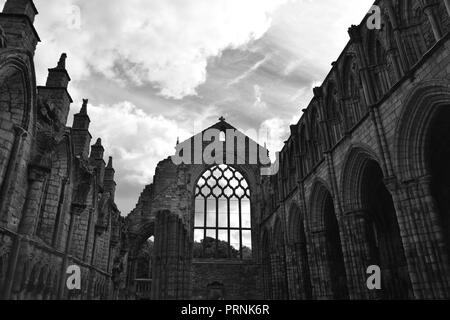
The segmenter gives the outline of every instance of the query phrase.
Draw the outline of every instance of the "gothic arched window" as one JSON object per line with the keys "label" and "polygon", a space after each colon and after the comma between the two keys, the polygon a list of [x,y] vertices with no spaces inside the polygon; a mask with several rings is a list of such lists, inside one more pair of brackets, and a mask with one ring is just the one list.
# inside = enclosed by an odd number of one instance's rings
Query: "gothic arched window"
{"label": "gothic arched window", "polygon": [[240,259],[251,259],[252,255],[250,190],[247,182],[243,175],[232,167],[225,165],[220,165],[212,167],[203,173],[196,186],[195,195],[194,248],[194,258],[225,259],[223,258]]}

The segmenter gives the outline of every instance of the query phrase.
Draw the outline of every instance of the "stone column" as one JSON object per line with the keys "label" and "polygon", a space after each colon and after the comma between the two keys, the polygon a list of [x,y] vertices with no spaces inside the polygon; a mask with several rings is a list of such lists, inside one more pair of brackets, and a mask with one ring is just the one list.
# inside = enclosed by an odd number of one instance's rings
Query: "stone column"
{"label": "stone column", "polygon": [[368,241],[367,232],[366,213],[362,210],[353,211],[345,213],[341,220],[341,239],[343,250],[347,280],[347,285],[349,293],[349,298],[352,300],[369,299],[374,299],[378,297],[375,291],[369,291],[366,285],[367,277],[366,271],[369,266],[373,264],[374,258],[371,254],[370,245]]}
{"label": "stone column", "polygon": [[288,294],[289,300],[299,300],[300,298],[299,291],[300,293],[300,283],[299,279],[300,275],[299,271],[297,267],[297,259],[294,246],[289,244],[286,247],[286,271],[288,286]]}
{"label": "stone column", "polygon": [[[396,15],[393,7],[392,2],[388,1],[386,3],[390,20],[392,25],[394,37],[398,50],[403,71],[405,72],[409,70],[410,64],[407,56],[404,49],[400,31],[399,28]],[[397,62],[396,61],[395,56],[396,50],[392,49],[388,51],[393,61],[396,73],[397,73],[397,82],[401,78],[402,74]]]}
{"label": "stone column", "polygon": [[[317,99],[319,108],[319,114],[318,112],[319,117],[319,121],[318,125],[320,130],[323,134],[324,142],[325,146],[323,151],[332,148],[331,144],[330,131],[328,121],[326,121],[325,112],[326,105],[325,104],[323,91],[321,87],[315,87],[313,90],[314,97]],[[319,155],[319,159],[321,156],[323,155]]]}
{"label": "stone column", "polygon": [[176,299],[176,268],[178,252],[177,251],[177,246],[178,228],[176,216],[172,214],[169,215],[168,222],[167,247],[167,252],[166,250],[167,258],[167,266],[166,264],[167,272],[166,276],[167,278],[167,282],[165,293],[165,298],[171,300]]}
{"label": "stone column", "polygon": [[431,26],[436,41],[439,41],[442,37],[442,32],[440,27],[434,9],[437,5],[436,3],[430,3],[428,4],[429,1],[425,1],[423,10],[426,15],[427,16]]}
{"label": "stone column", "polygon": [[[290,298],[293,300],[305,300],[311,298],[311,286],[309,274],[309,267],[307,259],[307,252],[305,252],[305,244],[301,243],[296,243],[291,247],[292,253],[292,259],[293,285],[294,295]],[[288,281],[291,283],[291,280]]]}
{"label": "stone column", "polygon": [[60,273],[61,274],[58,295],[59,299],[63,299],[64,297],[66,282],[67,279],[66,274],[66,270],[67,270],[70,253],[70,246],[72,242],[73,233],[73,229],[76,218],[82,214],[86,207],[85,205],[78,204],[72,203],[70,211],[70,216],[69,229],[67,234],[65,252],[63,261]]}
{"label": "stone column", "polygon": [[277,252],[273,251],[270,256],[271,264],[272,276],[273,300],[283,300],[284,293],[283,291],[288,288],[284,288],[285,274],[285,266],[283,257]]}
{"label": "stone column", "polygon": [[358,26],[353,25],[349,29],[349,33],[351,40],[355,45],[357,53],[357,57],[361,64],[360,69],[362,81],[363,89],[365,94],[366,100],[366,104],[369,106],[375,103],[376,96],[374,90],[374,86],[371,79],[367,64],[366,56],[362,44],[362,39],[360,30]]}
{"label": "stone column", "polygon": [[392,194],[396,209],[401,235],[411,281],[415,298],[420,299],[450,299],[450,272],[448,262],[448,254],[437,206],[431,192],[431,181],[430,177],[423,177],[401,184],[393,180],[384,182]]}
{"label": "stone column", "polygon": [[0,216],[4,222],[8,222],[9,218],[10,210],[10,205],[11,199],[15,191],[15,184],[17,181],[17,172],[15,169],[16,164],[21,160],[23,155],[22,153],[23,145],[25,140],[28,135],[27,131],[21,127],[14,126],[15,136],[4,179],[0,189]]}
{"label": "stone column", "polygon": [[[14,286],[16,287],[15,293],[19,294],[21,288],[20,287],[22,283],[24,274],[24,269],[25,265],[23,263],[21,264],[18,263],[19,259],[19,255],[21,251],[21,247],[23,246],[22,238],[24,237],[19,234],[15,238],[11,253],[9,258],[8,269],[3,286],[2,299],[5,300],[9,300]],[[12,299],[20,299],[14,293]]]}
{"label": "stone column", "polygon": [[49,168],[34,165],[30,165],[28,175],[29,184],[28,189],[26,200],[22,217],[20,224],[19,232],[26,236],[31,236],[33,235],[38,222],[38,218],[43,191],[47,178],[50,172]]}
{"label": "stone column", "polygon": [[397,57],[398,55],[398,49],[394,47],[390,47],[387,51],[387,55],[392,64],[394,70],[395,76],[395,81],[398,82],[402,77],[402,69],[408,70],[408,68],[400,68]]}
{"label": "stone column", "polygon": [[313,290],[313,298],[320,300],[329,300],[333,299],[333,295],[331,283],[330,267],[327,255],[326,234],[325,230],[320,230],[316,231],[313,231],[310,236],[310,246],[308,250],[309,259],[312,263],[311,274],[311,278]]}

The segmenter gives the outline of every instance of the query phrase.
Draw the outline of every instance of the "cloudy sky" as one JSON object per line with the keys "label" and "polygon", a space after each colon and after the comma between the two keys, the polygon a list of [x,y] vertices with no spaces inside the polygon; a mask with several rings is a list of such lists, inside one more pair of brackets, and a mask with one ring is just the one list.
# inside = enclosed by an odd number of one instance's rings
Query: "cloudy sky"
{"label": "cloudy sky", "polygon": [[[297,122],[312,96],[312,88],[321,83],[348,40],[347,28],[352,24],[359,24],[374,0],[108,0],[34,0],[39,12],[35,25],[42,40],[38,47],[35,60],[38,84],[44,84],[48,67],[54,67],[61,53],[66,52],[68,56],[67,67],[72,79],[69,90],[73,98],[72,113],[79,111],[82,98],[89,98],[92,138],[102,137],[106,151],[105,157],[113,155],[118,186],[116,200],[124,216],[134,207],[144,186],[151,183],[157,162],[173,154],[177,136],[183,139],[216,122],[223,115],[228,122],[245,132],[252,130],[262,133],[256,138],[262,143],[269,137],[268,146],[273,151],[278,151],[289,134],[289,124]],[[6,0],[0,0],[2,6]]]}

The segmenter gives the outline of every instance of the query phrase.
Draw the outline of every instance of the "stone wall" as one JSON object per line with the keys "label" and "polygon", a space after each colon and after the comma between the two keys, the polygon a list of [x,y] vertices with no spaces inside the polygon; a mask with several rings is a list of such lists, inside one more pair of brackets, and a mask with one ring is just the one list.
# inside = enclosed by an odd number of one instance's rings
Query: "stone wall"
{"label": "stone wall", "polygon": [[[297,124],[291,127],[292,134],[281,152],[279,174],[263,183],[265,187],[265,202],[272,208],[265,211],[266,221],[261,227],[269,234],[283,233],[284,237],[286,267],[282,267],[283,273],[274,273],[270,260],[265,260],[266,269],[273,271],[266,275],[265,286],[266,296],[274,296],[276,283],[287,281],[291,299],[298,299],[298,290],[305,297],[305,288],[312,286],[312,299],[332,299],[347,292],[350,299],[393,298],[407,299],[418,298],[448,298],[450,293],[450,278],[447,246],[441,238],[448,232],[436,207],[436,199],[429,187],[433,180],[426,141],[440,106],[449,106],[450,70],[449,12],[442,1],[431,1],[430,6],[422,7],[419,1],[376,1],[382,10],[383,28],[379,30],[368,30],[365,18],[360,26],[352,26],[349,31],[351,39],[321,86],[314,89],[314,98]],[[332,276],[336,261],[328,249],[334,236],[343,253],[341,262],[344,266],[345,286],[340,288]],[[380,292],[369,291],[366,286],[367,266],[381,263],[385,290]],[[390,218],[397,231],[370,230],[381,219],[373,214],[392,210],[393,214]],[[301,260],[289,250],[300,231],[305,233],[307,245],[300,251]],[[306,263],[309,267],[310,273],[307,286],[293,276],[290,270],[299,268]],[[378,198],[378,204],[372,200],[373,184],[386,191],[392,201]],[[397,258],[384,258],[373,246],[396,251]],[[335,216],[338,223],[338,231],[332,232],[325,216]],[[277,250],[272,244],[262,255],[267,256]],[[327,199],[332,199],[332,208],[325,208]],[[386,207],[381,211],[376,208],[391,202],[392,206]],[[282,222],[281,230],[275,230],[277,220]],[[292,171],[295,175],[295,183],[289,183]],[[373,231],[379,236],[378,240],[373,240]],[[396,265],[394,272],[389,266]]]}
{"label": "stone wall", "polygon": [[[70,77],[65,67],[66,55],[62,55],[56,67],[49,70],[46,86],[36,87],[33,56],[36,45],[40,39],[32,24],[37,11],[31,0],[18,1],[8,0],[0,17],[0,26],[4,31],[0,49],[0,298],[5,299],[103,299],[115,297],[116,291],[112,284],[113,261],[122,255],[120,242],[124,222],[114,202],[114,172],[111,159],[106,170],[108,176],[104,176],[103,148],[99,139],[90,151],[91,136],[89,132],[88,101],[84,101],[80,112],[75,116],[73,128],[66,127],[68,114],[72,100],[68,91]],[[70,265],[77,265],[81,268],[82,290],[68,291],[66,285],[66,268]],[[16,37],[18,31],[24,37]]]}

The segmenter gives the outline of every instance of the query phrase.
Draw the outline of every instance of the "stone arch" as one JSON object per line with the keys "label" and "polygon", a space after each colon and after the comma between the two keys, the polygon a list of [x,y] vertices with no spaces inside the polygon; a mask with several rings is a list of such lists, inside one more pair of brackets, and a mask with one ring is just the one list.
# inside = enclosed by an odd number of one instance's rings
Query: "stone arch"
{"label": "stone arch", "polygon": [[[257,256],[252,253],[256,251],[253,245],[257,244],[257,236],[255,223],[256,219],[256,188],[252,189],[252,182],[256,179],[254,173],[243,170],[246,166],[221,164],[206,167],[201,173],[196,181],[192,195],[191,231],[194,239],[194,259],[234,259],[251,260]],[[253,173],[253,179],[248,179]]]}
{"label": "stone arch", "polygon": [[[257,179],[258,175],[255,171],[254,166],[250,165],[243,165],[238,164],[234,165],[226,165],[231,167],[243,175],[243,176],[248,183],[250,188],[251,194],[255,194],[254,190],[257,190],[257,186],[258,184]],[[191,181],[192,181],[191,188],[191,193],[195,195],[195,189],[199,181],[204,173],[216,165],[198,165],[192,170],[192,174]]]}
{"label": "stone arch", "polygon": [[[143,223],[135,233],[130,242],[129,249],[127,279],[127,286],[135,290],[134,294],[138,294],[140,281],[147,281],[153,278],[154,265],[156,250],[155,252],[156,232],[156,221],[153,219]],[[146,275],[144,275],[144,269],[148,269]],[[148,241],[152,238],[152,241]]]}
{"label": "stone arch", "polygon": [[316,230],[323,230],[325,227],[325,220],[323,215],[325,202],[325,201],[329,195],[331,198],[330,188],[327,183],[323,180],[318,178],[312,185],[310,198],[309,205],[309,209],[308,226],[311,231]]}
{"label": "stone arch", "polygon": [[348,299],[348,293],[345,266],[341,241],[339,225],[332,196],[330,190],[325,182],[318,179],[313,185],[309,203],[310,211],[309,223],[310,227],[310,232],[319,245],[313,248],[311,253],[315,260],[316,267],[319,271],[318,277],[323,279],[321,292],[316,292],[317,296],[328,299]]}
{"label": "stone arch", "polygon": [[293,270],[293,282],[294,293],[293,291],[294,298],[307,299],[312,299],[312,287],[311,283],[309,262],[308,258],[307,239],[304,216],[301,212],[300,208],[296,203],[292,203],[289,211],[288,230],[288,245],[291,256],[291,262]]}
{"label": "stone arch", "polygon": [[301,240],[301,236],[298,231],[300,229],[298,229],[300,225],[304,220],[304,216],[301,211],[299,206],[294,202],[290,205],[290,208],[288,212],[288,226],[287,235],[288,241],[289,243],[293,243],[297,242]]}
{"label": "stone arch", "polygon": [[2,128],[0,131],[0,145],[4,146],[0,151],[0,176],[1,196],[4,201],[6,191],[13,182],[13,166],[17,159],[21,154],[21,144],[24,137],[28,130],[34,131],[34,127],[31,122],[34,118],[35,112],[35,91],[31,89],[35,87],[35,82],[31,72],[34,71],[22,57],[7,54],[0,55],[0,118],[2,122]]}
{"label": "stone arch", "polygon": [[396,168],[401,180],[405,181],[420,177],[426,176],[430,174],[430,169],[426,157],[427,149],[428,133],[439,110],[450,105],[450,90],[447,82],[438,80],[433,81],[428,81],[416,86],[406,100],[400,117],[397,123],[397,130],[394,143],[395,159]]}
{"label": "stone arch", "polygon": [[[36,235],[48,244],[51,245],[55,245],[59,236],[59,232],[64,219],[64,207],[67,195],[67,188],[70,182],[70,176],[72,165],[72,152],[70,136],[65,133],[58,143],[52,156],[51,163],[51,172],[45,187],[44,196],[42,200],[41,207],[39,208],[38,221],[36,231]],[[53,199],[58,199],[58,203],[56,207],[54,203],[50,205],[48,200],[49,196]]]}
{"label": "stone arch", "polygon": [[409,297],[412,292],[412,287],[410,282],[406,257],[403,246],[397,214],[393,198],[385,183],[383,172],[376,154],[367,147],[358,145],[352,148],[347,155],[341,179],[342,183],[341,188],[343,195],[344,209],[347,220],[358,221],[361,227],[351,231],[361,233],[356,237],[367,240],[368,255],[366,265],[377,265],[381,267],[384,274],[383,278],[382,289],[378,294],[382,297],[388,299],[404,299]]}
{"label": "stone arch", "polygon": [[152,220],[142,224],[139,229],[136,233],[130,247],[130,255],[134,257],[137,253],[140,247],[146,240],[155,235],[155,222],[156,221]]}
{"label": "stone arch", "polygon": [[361,184],[362,183],[361,178],[362,170],[368,161],[375,161],[379,163],[379,160],[375,152],[365,145],[360,144],[352,146],[344,159],[344,167],[341,174],[341,192],[344,212],[348,212],[363,207],[362,201],[361,192],[362,189]]}
{"label": "stone arch", "polygon": [[[13,95],[14,99],[1,100],[9,106],[3,105],[3,108],[7,107],[12,113],[10,120],[14,121],[14,124],[21,127],[27,131],[30,129],[35,110],[34,106],[35,98],[35,92],[31,89],[35,87],[35,80],[33,76],[35,68],[26,61],[33,61],[27,57],[17,56],[17,52],[7,52],[0,57],[0,86],[9,93]],[[15,106],[10,105],[14,101]]]}
{"label": "stone arch", "polygon": [[379,32],[373,30],[369,30],[368,35],[366,40],[367,42],[366,47],[370,72],[374,89],[375,96],[377,101],[381,99],[391,88],[391,74],[388,63],[388,58],[386,45],[383,40]]}
{"label": "stone arch", "polygon": [[447,163],[450,156],[450,99],[450,90],[446,82],[436,81],[431,81],[414,88],[406,103],[398,125],[396,136],[395,155],[396,167],[402,182],[411,185],[417,184],[420,188],[416,191],[415,196],[423,201],[425,205],[417,210],[424,219],[432,219],[432,228],[442,239],[448,255],[450,255],[450,185],[449,181],[450,173]]}
{"label": "stone arch", "polygon": [[420,59],[424,53],[434,45],[435,41],[432,29],[429,21],[424,11],[420,0],[399,0],[396,8],[400,23],[403,27],[402,36],[405,47],[406,54],[411,66],[414,64]]}

